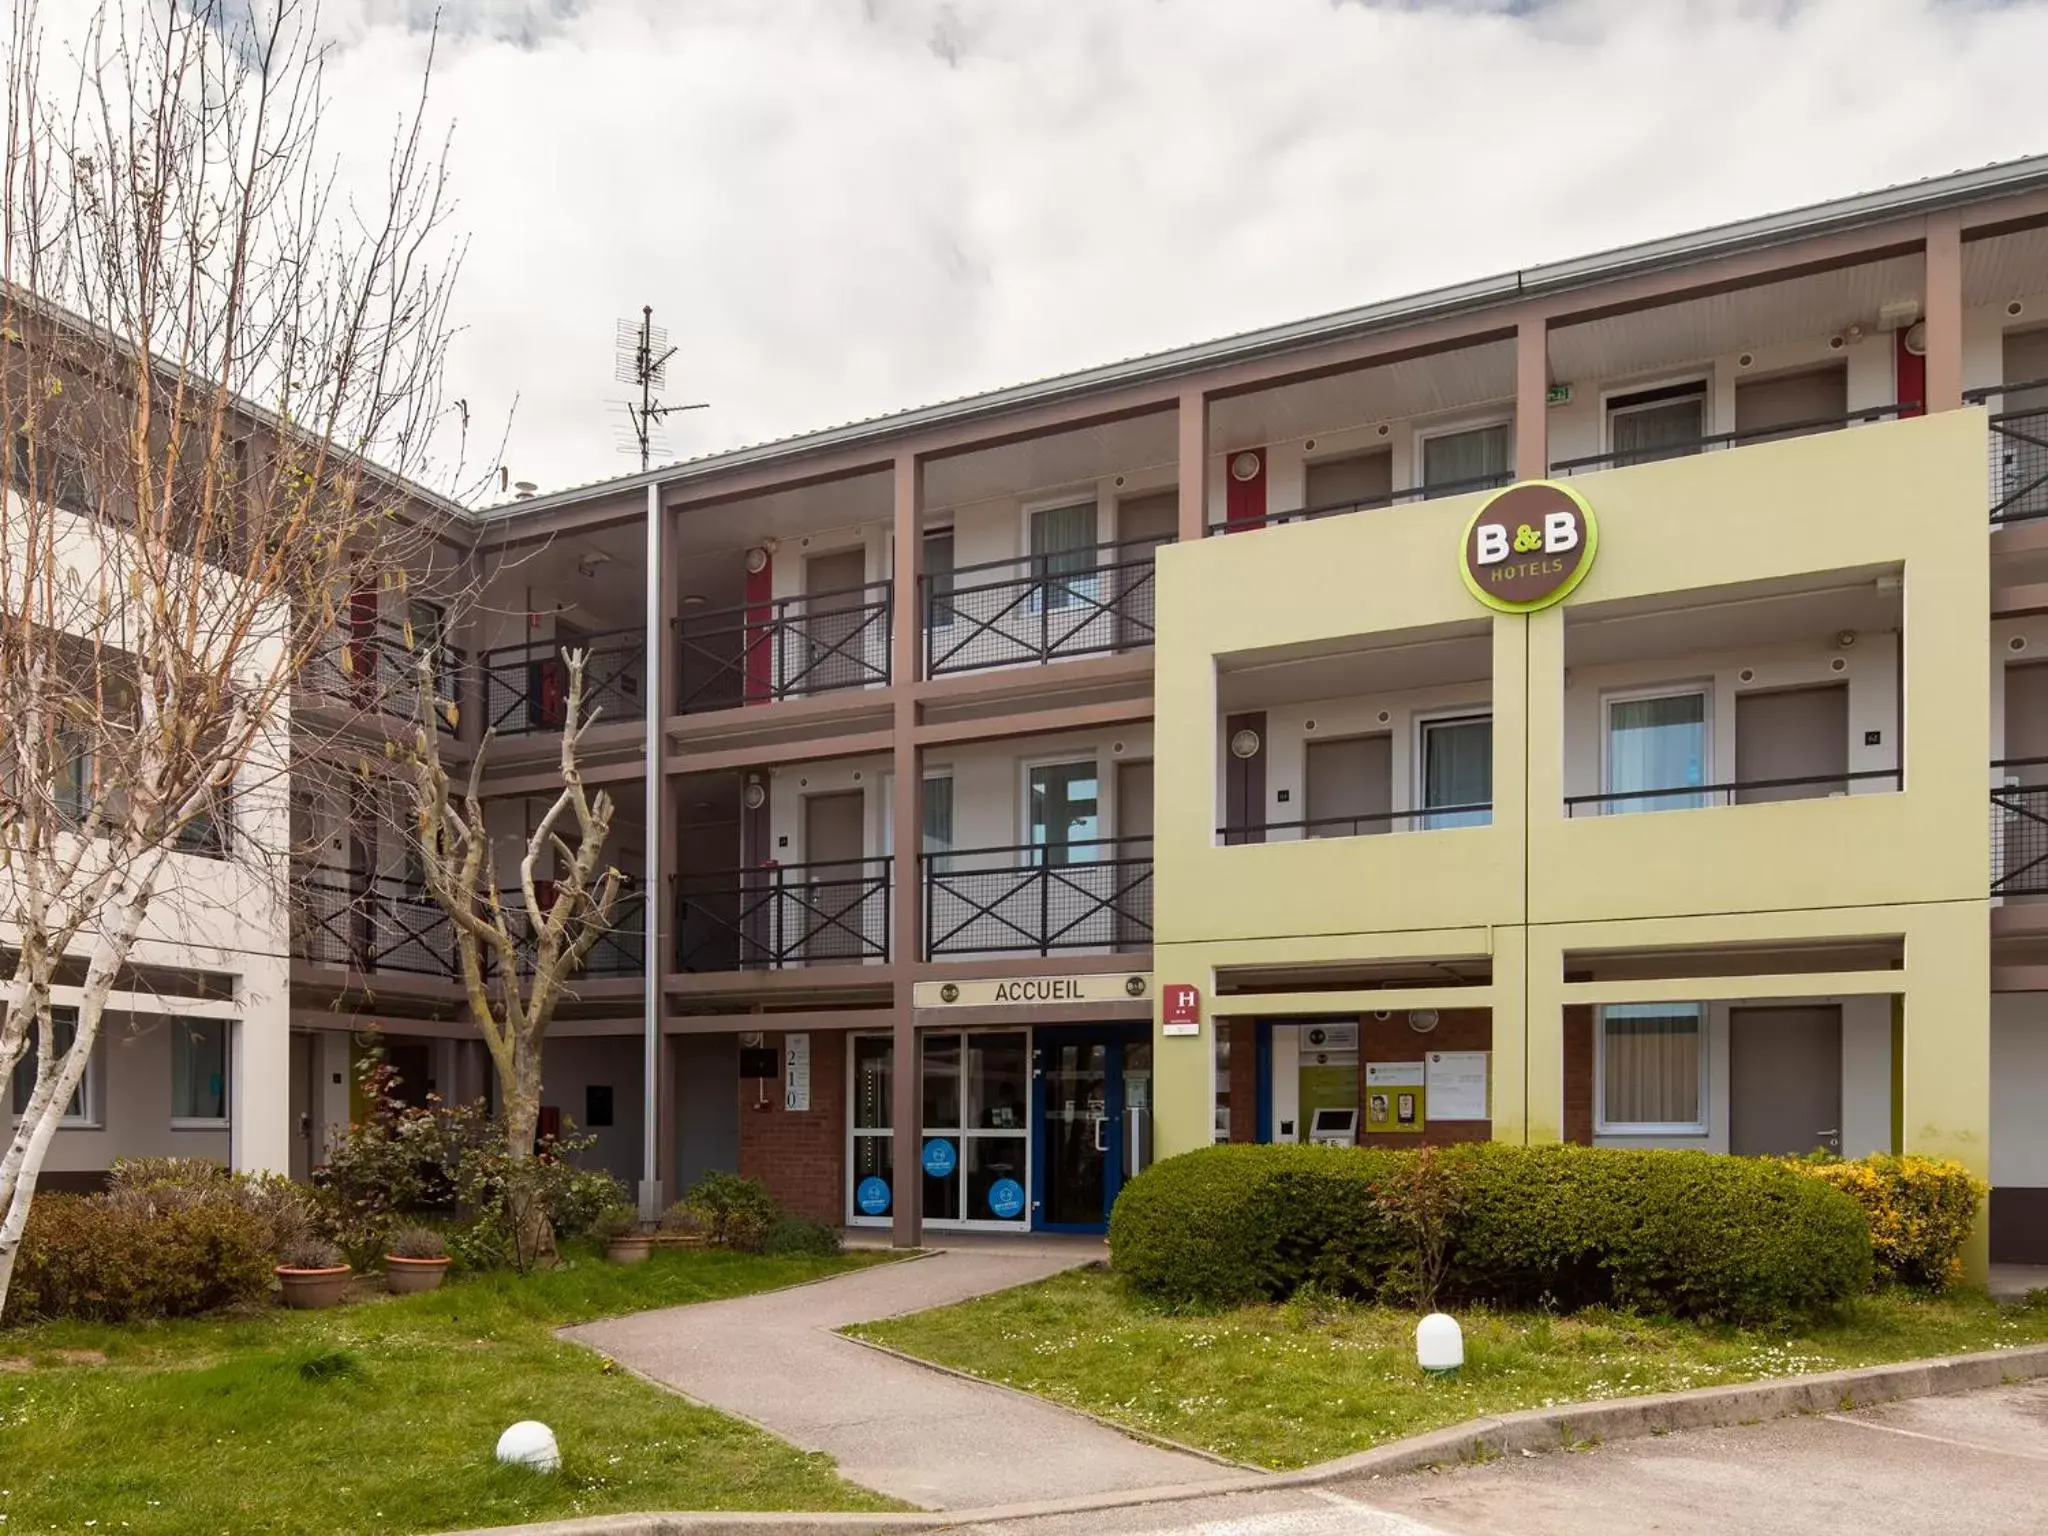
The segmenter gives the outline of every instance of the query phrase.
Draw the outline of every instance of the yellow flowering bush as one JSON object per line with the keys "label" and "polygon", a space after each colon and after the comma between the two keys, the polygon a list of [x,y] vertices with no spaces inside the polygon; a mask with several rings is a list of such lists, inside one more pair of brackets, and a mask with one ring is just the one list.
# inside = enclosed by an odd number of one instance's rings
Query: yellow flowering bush
{"label": "yellow flowering bush", "polygon": [[1853,1161],[1812,1159],[1795,1161],[1794,1167],[1853,1196],[1862,1208],[1870,1226],[1873,1255],[1880,1275],[1910,1286],[1941,1290],[1960,1276],[1960,1251],[1972,1229],[1988,1186],[1955,1161],[1880,1154]]}

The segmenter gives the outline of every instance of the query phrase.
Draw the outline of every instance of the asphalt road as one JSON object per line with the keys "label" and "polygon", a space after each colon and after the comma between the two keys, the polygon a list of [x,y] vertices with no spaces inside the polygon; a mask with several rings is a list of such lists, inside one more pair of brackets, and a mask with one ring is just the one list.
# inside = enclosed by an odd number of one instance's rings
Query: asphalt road
{"label": "asphalt road", "polygon": [[1621,1536],[2035,1536],[2048,1530],[2048,1381],[1958,1396],[1923,1399],[1841,1414],[1662,1436],[1446,1471],[1302,1490],[1281,1490],[973,1528],[990,1536],[1109,1536]]}

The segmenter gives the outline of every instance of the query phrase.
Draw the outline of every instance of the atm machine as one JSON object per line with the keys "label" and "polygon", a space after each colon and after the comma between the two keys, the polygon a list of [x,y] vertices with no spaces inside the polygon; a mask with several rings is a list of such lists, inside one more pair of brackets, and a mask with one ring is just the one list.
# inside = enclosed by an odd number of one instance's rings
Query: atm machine
{"label": "atm machine", "polygon": [[1357,1146],[1359,1111],[1355,1108],[1319,1108],[1314,1111],[1308,1139],[1311,1144],[1350,1147]]}

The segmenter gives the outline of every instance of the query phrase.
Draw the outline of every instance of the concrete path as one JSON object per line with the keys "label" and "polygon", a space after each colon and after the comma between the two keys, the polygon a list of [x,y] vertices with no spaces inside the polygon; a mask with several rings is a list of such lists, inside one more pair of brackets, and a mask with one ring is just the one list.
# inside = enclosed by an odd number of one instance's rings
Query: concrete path
{"label": "concrete path", "polygon": [[566,1329],[563,1334],[698,1402],[762,1426],[801,1448],[831,1455],[842,1476],[931,1510],[982,1507],[1242,1476],[1241,1472],[1200,1458],[1146,1444],[1039,1399],[920,1367],[833,1334],[840,1326],[920,1311],[1035,1281],[1102,1257],[1101,1245],[1038,1241],[966,1245],[784,1291],[644,1313]]}

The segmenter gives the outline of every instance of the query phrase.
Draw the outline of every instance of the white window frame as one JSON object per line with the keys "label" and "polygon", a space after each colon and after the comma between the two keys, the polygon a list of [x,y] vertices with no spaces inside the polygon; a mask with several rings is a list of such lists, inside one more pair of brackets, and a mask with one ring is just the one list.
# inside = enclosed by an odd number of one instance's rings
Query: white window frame
{"label": "white window frame", "polygon": [[[1018,817],[1016,846],[1029,852],[1035,845],[1031,845],[1031,777],[1034,770],[1049,767],[1089,764],[1093,766],[1097,782],[1097,834],[1092,843],[1098,844],[1111,839],[1114,834],[1106,830],[1113,825],[1115,809],[1109,782],[1113,775],[1105,772],[1103,753],[1098,748],[1019,759],[1016,790]],[[1095,862],[1103,856],[1100,847],[1090,846],[1088,862]]]}
{"label": "white window frame", "polygon": [[[1614,412],[1611,401],[1616,398],[1696,384],[1701,385],[1701,435],[1703,439],[1713,434],[1714,379],[1710,370],[1602,388],[1599,396],[1600,414],[1600,452],[1603,457],[1614,454],[1611,425]],[[1652,409],[1653,405],[1623,407],[1623,415],[1638,409]],[[1659,400],[1654,405],[1665,405],[1673,402]]]}
{"label": "white window frame", "polygon": [[[223,1031],[222,1072],[222,1097],[227,1113],[220,1117],[190,1117],[173,1114],[170,1118],[170,1128],[175,1131],[218,1131],[232,1128],[234,1108],[234,1075],[233,1070],[236,1025],[229,1019],[217,1017],[196,1017],[190,1020],[172,1018],[166,1021],[174,1030],[182,1023],[219,1023]],[[173,1083],[176,1077],[176,1037],[174,1033],[172,1043]]]}
{"label": "white window frame", "polygon": [[[1448,706],[1415,712],[1411,716],[1411,748],[1409,805],[1403,809],[1409,830],[1462,830],[1456,827],[1431,827],[1427,818],[1431,808],[1426,805],[1426,743],[1429,725],[1484,720],[1491,725],[1495,720],[1490,700],[1463,706]],[[1492,814],[1489,809],[1487,822],[1472,824],[1476,827],[1492,826]],[[1389,824],[1394,831],[1402,829],[1396,824]],[[1472,813],[1445,812],[1452,815]]]}
{"label": "white window frame", "polygon": [[[922,558],[925,540],[943,534],[952,539],[954,552],[954,592],[958,591],[959,539],[957,523],[950,520],[942,524],[925,526],[919,534],[920,577],[928,577],[929,572],[924,569]],[[952,593],[947,596],[944,622],[931,624],[931,603],[927,587],[927,596],[921,621],[933,632],[944,632],[960,621]]]}
{"label": "white window frame", "polygon": [[[973,1036],[1012,1034],[1023,1037],[1027,1079],[1021,1126],[1017,1132],[1004,1128],[925,1128],[920,1122],[918,1140],[920,1147],[929,1135],[945,1135],[961,1142],[960,1179],[965,1180],[966,1142],[971,1138],[1014,1138],[1021,1133],[1024,1143],[1025,1205],[1018,1219],[1010,1221],[981,1218],[927,1218],[926,1225],[949,1231],[983,1231],[1013,1234],[1032,1231],[1037,1204],[1035,1155],[1036,1033],[1028,1026],[994,1025],[981,1027],[931,1028],[931,1034],[953,1034],[962,1038],[959,1099],[964,1111],[967,1100],[965,1078],[966,1040]],[[845,1075],[845,1185],[843,1197],[846,1226],[887,1228],[893,1220],[894,1198],[900,1191],[892,1189],[892,1211],[878,1216],[867,1216],[856,1208],[855,1150],[857,1136],[894,1136],[894,1129],[856,1131],[853,1104],[856,1039],[892,1040],[887,1031],[857,1031],[848,1033]],[[916,1096],[922,1115],[922,1082],[920,1074]]]}
{"label": "white window frame", "polygon": [[[1035,516],[1041,512],[1058,511],[1086,505],[1093,507],[1095,537],[1090,550],[1091,564],[1087,572],[1075,572],[1069,580],[1094,579],[1101,569],[1107,541],[1103,538],[1105,506],[1100,487],[1091,485],[1062,495],[1042,496],[1020,501],[1018,565],[1022,568],[1020,580],[1036,581],[1031,541],[1031,532]],[[1033,598],[1026,611],[1038,613],[1042,595]],[[1052,610],[1058,612],[1076,604],[1059,604]],[[1109,512],[1110,522],[1114,523],[1113,503]]]}
{"label": "white window frame", "polygon": [[[104,1129],[99,1092],[100,1057],[104,1036],[103,1027],[89,1051],[76,1093],[80,1106],[79,1114],[66,1113],[59,1120],[58,1129]],[[10,1071],[6,1080],[8,1120],[9,1125],[21,1125],[25,1117],[13,1109],[13,1077]],[[70,1009],[75,1015],[78,1011],[75,1005],[58,1003],[51,1006]],[[17,1067],[26,1063],[27,1056],[25,1052]]]}
{"label": "white window frame", "polygon": [[1593,1107],[1595,1136],[1638,1137],[1704,1138],[1710,1134],[1712,1112],[1709,1095],[1711,1080],[1711,1009],[1708,1003],[1700,1001],[1661,1004],[1675,1012],[1687,1008],[1695,1010],[1697,1031],[1698,1093],[1699,1118],[1692,1122],[1609,1122],[1606,1118],[1605,1068],[1607,1005],[1597,1005],[1594,1011]]}
{"label": "white window frame", "polygon": [[[1508,474],[1513,475],[1517,448],[1514,416],[1512,410],[1501,410],[1483,414],[1439,420],[1417,426],[1413,432],[1409,490],[1426,491],[1426,441],[1461,434],[1496,426],[1506,426],[1508,436]],[[1396,495],[1403,489],[1396,486]]]}
{"label": "white window frame", "polygon": [[1604,798],[1599,805],[1600,814],[1641,814],[1645,811],[1663,809],[1678,810],[1710,808],[1711,802],[1705,794],[1705,786],[1715,782],[1715,742],[1714,683],[1712,679],[1694,679],[1602,691],[1599,706],[1600,752],[1600,792],[1603,798],[1633,793],[1617,791],[1612,782],[1612,740],[1611,705],[1690,695],[1702,697],[1703,758],[1705,779],[1702,789],[1702,804],[1696,807],[1680,805],[1678,795],[1659,797],[1668,803],[1660,805],[1654,800],[1640,811],[1616,812],[1611,798]]}

